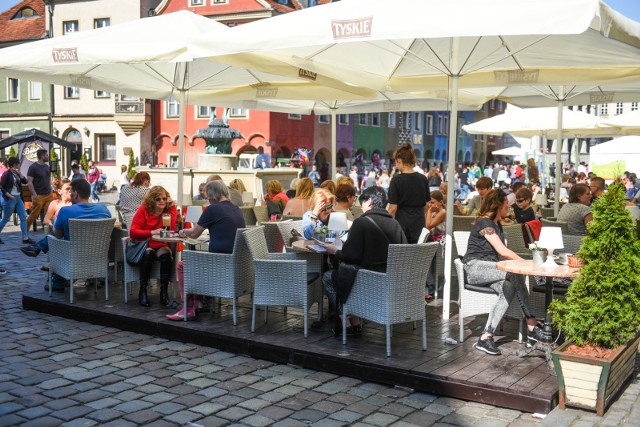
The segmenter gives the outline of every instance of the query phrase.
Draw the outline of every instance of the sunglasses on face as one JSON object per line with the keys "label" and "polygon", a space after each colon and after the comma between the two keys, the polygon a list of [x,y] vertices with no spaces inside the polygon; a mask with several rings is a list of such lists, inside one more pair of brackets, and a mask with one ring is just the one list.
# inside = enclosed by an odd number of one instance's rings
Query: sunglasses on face
{"label": "sunglasses on face", "polygon": [[156,202],[162,201],[166,201],[169,199],[166,197],[160,197],[155,199]]}
{"label": "sunglasses on face", "polygon": [[517,204],[518,203],[521,203],[525,201],[525,199],[516,199]]}

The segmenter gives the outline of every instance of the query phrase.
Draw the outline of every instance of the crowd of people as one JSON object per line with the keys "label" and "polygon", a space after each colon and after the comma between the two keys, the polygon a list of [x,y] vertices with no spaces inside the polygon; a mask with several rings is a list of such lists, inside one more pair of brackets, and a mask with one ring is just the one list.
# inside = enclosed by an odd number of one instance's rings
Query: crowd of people
{"label": "crowd of people", "polygon": [[[322,180],[314,165],[307,176],[293,180],[287,191],[278,180],[266,181],[263,204],[279,218],[283,216],[302,219],[302,232],[307,239],[312,238],[317,230],[327,226],[333,212],[344,212],[353,223],[343,246],[325,245],[331,256],[322,283],[338,322],[346,322],[349,333],[356,335],[362,332],[362,322],[356,318],[342,318],[338,291],[342,286],[337,267],[342,263],[376,271],[386,271],[388,245],[399,243],[445,242],[446,226],[446,202],[448,186],[454,185],[454,214],[475,217],[464,262],[467,279],[471,285],[491,287],[500,296],[475,347],[491,355],[501,354],[493,339],[494,332],[512,299],[516,297],[526,318],[530,340],[540,340],[541,331],[528,304],[523,276],[497,270],[494,265],[501,259],[520,259],[505,245],[502,225],[511,222],[524,223],[536,219],[540,214],[535,202],[538,194],[549,195],[549,189],[540,187],[537,165],[532,160],[525,165],[488,164],[483,169],[477,164],[462,164],[448,177],[436,165],[424,170],[417,163],[416,154],[409,143],[395,150],[391,174],[384,165],[376,164],[367,169],[353,166],[347,175],[341,168],[334,180]],[[185,238],[198,238],[206,229],[210,234],[209,252],[232,253],[237,229],[246,226],[240,207],[246,204],[247,188],[241,179],[234,179],[227,186],[219,175],[211,175],[200,185],[195,199],[209,202],[194,228],[182,229],[182,220],[168,190],[161,186],[151,186],[151,176],[142,170],[130,181],[125,164],[121,167],[119,204],[122,217],[132,239],[150,241],[142,262],[138,300],[140,306],[150,307],[154,304],[148,296],[148,286],[153,265],[159,263],[160,305],[169,306],[168,287],[175,267],[178,286],[183,289],[184,262],[174,263],[174,255],[169,244],[151,239],[167,227]],[[28,230],[43,209],[46,213],[44,222],[50,227],[52,236],[68,239],[68,220],[74,218],[102,218],[111,216],[99,198],[97,188],[99,170],[91,161],[87,173],[77,164],[72,165],[71,177],[51,181],[47,150],[38,150],[36,162],[31,165],[26,177],[20,174],[18,158],[9,158],[1,178],[3,209],[0,232],[14,212],[20,219],[24,254],[33,257],[48,251],[47,237],[35,242],[29,238]],[[585,234],[588,223],[592,220],[590,204],[606,190],[605,181],[589,172],[584,163],[576,169],[567,164],[563,169],[561,199],[564,203],[556,219],[567,223],[570,234]],[[638,201],[640,183],[635,174],[626,171],[622,178],[630,203]],[[187,302],[187,318],[194,318],[207,304],[199,295],[189,295]],[[425,299],[432,299],[435,288],[435,278],[431,273],[425,285]],[[31,214],[27,216],[22,190],[23,183],[27,185],[31,193]],[[54,276],[52,291],[64,291],[66,282]],[[165,315],[170,320],[182,320],[185,312]],[[354,216],[356,204],[361,210]]]}

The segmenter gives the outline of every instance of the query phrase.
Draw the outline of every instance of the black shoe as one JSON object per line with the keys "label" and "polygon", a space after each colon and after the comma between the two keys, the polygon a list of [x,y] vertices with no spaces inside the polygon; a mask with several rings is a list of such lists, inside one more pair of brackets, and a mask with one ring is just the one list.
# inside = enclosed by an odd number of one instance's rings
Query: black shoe
{"label": "black shoe", "polygon": [[[52,292],[63,292],[65,291],[64,286],[59,286],[53,285],[52,288]],[[49,290],[49,285],[47,284],[44,285],[44,289],[47,293]]]}
{"label": "black shoe", "polygon": [[40,254],[40,249],[33,245],[28,245],[30,246],[23,247],[19,249],[26,255],[30,257],[36,257]]}
{"label": "black shoe", "polygon": [[25,239],[23,239],[22,242],[24,244],[34,244],[35,242],[35,241],[29,238]]}
{"label": "black shoe", "polygon": [[0,238],[0,244],[4,244],[3,240]]}
{"label": "black shoe", "polygon": [[3,268],[0,268],[0,275],[5,275],[7,272],[7,270]]}
{"label": "black shoe", "polygon": [[527,336],[528,334],[528,339],[538,342],[545,342],[546,340],[543,333],[542,329],[537,326],[535,326],[532,331],[528,331]]}
{"label": "black shoe", "polygon": [[493,336],[488,336],[485,340],[479,339],[477,343],[473,345],[477,349],[485,352],[491,355],[501,355],[500,351],[497,347],[494,341]]}

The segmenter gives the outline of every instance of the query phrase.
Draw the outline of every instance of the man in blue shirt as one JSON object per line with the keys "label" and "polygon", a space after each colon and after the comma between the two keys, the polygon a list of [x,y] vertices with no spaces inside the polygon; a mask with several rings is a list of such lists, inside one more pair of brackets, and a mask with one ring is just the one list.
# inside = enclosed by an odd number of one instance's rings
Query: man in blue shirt
{"label": "man in blue shirt", "polygon": [[271,162],[270,155],[265,153],[264,152],[264,147],[260,146],[258,148],[258,155],[255,159],[255,168],[263,169],[270,168],[271,166]]}
{"label": "man in blue shirt", "polygon": [[[64,238],[64,240],[70,240],[69,227],[69,219],[99,219],[112,217],[109,211],[103,204],[97,203],[90,203],[89,199],[91,195],[91,185],[85,179],[81,179],[71,182],[71,190],[70,194],[72,205],[63,208],[59,211],[53,228],[52,233],[56,238]],[[24,247],[20,249],[25,255],[33,257],[37,256],[40,252],[40,248],[35,245]],[[64,287],[63,280],[59,277],[54,275],[52,291],[64,291]],[[44,290],[48,290],[47,285]]]}

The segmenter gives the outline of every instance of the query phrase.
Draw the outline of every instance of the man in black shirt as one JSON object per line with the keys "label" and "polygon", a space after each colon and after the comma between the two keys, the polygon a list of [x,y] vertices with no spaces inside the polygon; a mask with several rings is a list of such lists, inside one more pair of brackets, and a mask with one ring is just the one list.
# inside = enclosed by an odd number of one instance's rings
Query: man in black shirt
{"label": "man in black shirt", "polygon": [[48,150],[41,149],[36,151],[37,157],[37,162],[33,163],[28,169],[27,176],[28,185],[31,195],[32,201],[31,212],[27,219],[27,228],[31,227],[38,217],[43,209],[46,213],[50,202],[54,200],[54,194],[51,187],[51,178],[50,169],[48,164],[49,158]]}

